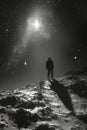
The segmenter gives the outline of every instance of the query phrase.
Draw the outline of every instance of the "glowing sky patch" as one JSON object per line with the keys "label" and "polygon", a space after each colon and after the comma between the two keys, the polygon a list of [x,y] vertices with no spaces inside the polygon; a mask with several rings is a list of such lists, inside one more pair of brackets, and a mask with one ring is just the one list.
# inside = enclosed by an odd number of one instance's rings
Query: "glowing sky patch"
{"label": "glowing sky patch", "polygon": [[36,12],[32,15],[30,16],[32,17],[28,17],[26,26],[25,31],[23,38],[23,42],[22,40],[23,44],[23,46],[26,47],[27,45],[27,43],[28,45],[30,41],[34,41],[32,42],[36,41],[35,42],[40,39],[43,38],[49,40],[50,38],[50,30],[48,28],[47,22],[49,21],[46,21],[46,18],[44,18],[45,16],[46,14],[45,12],[44,15],[44,17],[43,18],[43,14],[42,16],[43,12],[42,14],[40,12],[39,14],[40,10],[39,11],[39,12],[38,11],[34,11]]}
{"label": "glowing sky patch", "polygon": [[33,24],[33,25],[37,31],[38,30],[39,30],[41,25],[40,21],[37,19],[36,19]]}
{"label": "glowing sky patch", "polygon": [[[52,12],[48,7],[48,9],[44,8],[43,10],[43,8],[39,8],[39,5],[38,7],[34,9],[30,15],[28,15],[24,21],[24,25],[22,26],[21,24],[21,33],[19,39],[19,40],[16,45],[15,45],[13,49],[13,53],[11,57],[8,59],[10,59],[9,61],[10,65],[9,69],[11,66],[12,65],[16,66],[21,63],[20,62],[24,55],[27,51],[26,52],[27,48],[28,48],[33,45],[39,45],[45,43],[46,43],[46,39],[49,44],[49,40],[51,40],[52,36],[52,32],[54,32],[54,16]],[[24,66],[26,67],[27,66],[27,62],[24,62]]]}
{"label": "glowing sky patch", "polygon": [[[10,64],[10,66],[14,64],[14,66],[17,66],[20,62],[20,61],[22,58],[24,54],[25,52],[26,54],[27,46],[28,48],[30,44],[37,45],[42,43],[43,45],[43,41],[46,40],[50,40],[51,36],[51,31],[50,31],[52,28],[53,27],[49,25],[52,25],[52,20],[49,20],[51,16],[48,12],[50,11],[46,10],[48,11],[45,10],[45,12],[43,9],[39,9],[37,10],[36,8],[32,14],[25,19],[25,26],[23,27],[22,34],[19,41],[17,42],[19,43],[14,46],[12,57],[11,55],[9,62]],[[25,60],[24,64],[25,68],[27,66],[27,62]]]}
{"label": "glowing sky patch", "polygon": [[28,17],[27,24],[27,31],[39,31],[42,25],[41,22],[40,17],[31,16],[33,17],[29,18]]}

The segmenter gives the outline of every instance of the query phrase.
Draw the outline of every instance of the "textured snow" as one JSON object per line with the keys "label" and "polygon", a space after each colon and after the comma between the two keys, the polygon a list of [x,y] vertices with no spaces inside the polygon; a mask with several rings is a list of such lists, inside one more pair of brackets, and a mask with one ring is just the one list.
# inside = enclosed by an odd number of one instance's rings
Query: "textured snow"
{"label": "textured snow", "polygon": [[[79,84],[82,80],[85,84],[85,86],[87,82],[87,78],[85,75],[75,76],[75,77],[70,75],[68,76],[62,77],[57,79],[59,83],[63,84],[68,92],[69,92],[76,115],[74,115],[71,111],[66,108],[62,100],[61,101],[57,93],[52,90],[51,86],[51,82],[47,81],[41,82],[37,84],[29,85],[21,89],[17,89],[13,91],[8,91],[0,93],[0,130],[19,130],[17,129],[24,130],[44,130],[42,129],[51,130],[86,130],[87,128],[87,99],[85,95],[82,95],[83,91],[80,90],[80,94],[77,93],[77,88],[75,93],[74,89],[75,85],[79,85]],[[81,97],[80,95],[81,93]]]}

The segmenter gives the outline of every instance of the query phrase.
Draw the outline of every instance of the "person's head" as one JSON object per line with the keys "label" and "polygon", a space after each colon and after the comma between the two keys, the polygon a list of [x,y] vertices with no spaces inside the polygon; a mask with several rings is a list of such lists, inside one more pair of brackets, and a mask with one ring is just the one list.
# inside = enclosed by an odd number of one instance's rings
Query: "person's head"
{"label": "person's head", "polygon": [[48,60],[51,60],[51,57],[48,57]]}

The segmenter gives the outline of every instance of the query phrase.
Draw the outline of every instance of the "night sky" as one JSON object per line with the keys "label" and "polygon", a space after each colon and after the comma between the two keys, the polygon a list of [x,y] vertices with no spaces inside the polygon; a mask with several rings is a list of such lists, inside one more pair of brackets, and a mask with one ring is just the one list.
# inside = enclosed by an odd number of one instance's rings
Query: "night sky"
{"label": "night sky", "polygon": [[87,10],[87,4],[86,0],[1,0],[0,3],[0,90],[2,90],[18,88],[22,87],[30,83],[36,82],[47,79],[47,74],[45,66],[46,60],[50,57],[53,59],[55,67],[54,73],[56,78],[57,77],[61,76],[64,74],[68,71],[73,70],[80,69],[87,66]]}

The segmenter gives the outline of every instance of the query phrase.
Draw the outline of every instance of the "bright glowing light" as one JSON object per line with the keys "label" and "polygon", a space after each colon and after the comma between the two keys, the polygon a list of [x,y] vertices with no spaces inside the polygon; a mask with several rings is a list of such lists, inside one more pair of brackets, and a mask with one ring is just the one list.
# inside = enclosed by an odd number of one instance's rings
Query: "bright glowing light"
{"label": "bright glowing light", "polygon": [[24,65],[27,66],[27,62],[25,60]]}
{"label": "bright glowing light", "polygon": [[49,38],[50,40],[50,34],[47,30],[46,25],[42,17],[38,15],[33,15],[35,16],[30,17],[27,19],[27,23],[24,36],[23,39],[23,47],[26,47],[27,46],[27,42],[28,44],[30,40],[35,41],[42,37],[48,40]]}
{"label": "bright glowing light", "polygon": [[77,56],[75,56],[74,58],[76,61],[77,57]]}
{"label": "bright glowing light", "polygon": [[36,19],[33,24],[34,28],[37,30],[40,28],[41,24],[39,20],[37,19]]}
{"label": "bright glowing light", "polygon": [[29,29],[33,30],[31,29],[39,30],[41,26],[41,23],[39,19],[31,18],[32,19],[28,19],[28,29],[31,30]]}

